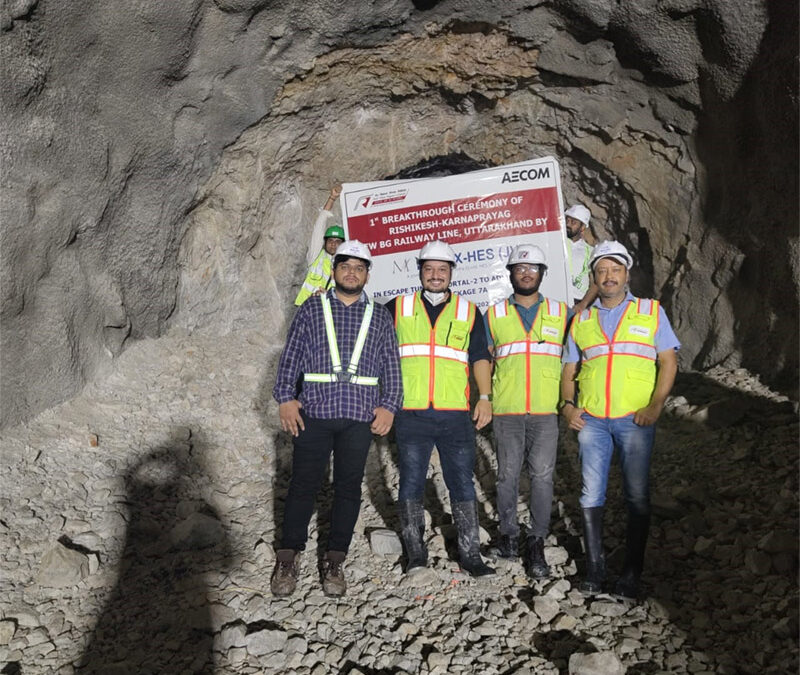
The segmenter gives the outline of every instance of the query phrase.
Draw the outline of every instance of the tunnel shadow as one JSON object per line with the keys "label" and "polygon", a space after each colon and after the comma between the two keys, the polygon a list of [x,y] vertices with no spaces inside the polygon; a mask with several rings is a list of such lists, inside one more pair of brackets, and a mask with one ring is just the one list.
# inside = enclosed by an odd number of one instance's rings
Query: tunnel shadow
{"label": "tunnel shadow", "polygon": [[[259,412],[259,423],[267,441],[266,446],[267,466],[265,480],[272,481],[272,526],[265,529],[261,536],[261,541],[268,542],[276,551],[280,546],[285,504],[291,473],[293,447],[291,435],[281,430],[276,404],[273,399],[272,392],[275,382],[275,375],[280,358],[282,349],[276,349],[267,357],[260,383],[253,401],[253,408]],[[290,317],[286,322],[286,330],[281,334],[284,338],[291,321]],[[264,504],[263,509],[270,508]],[[264,517],[263,522],[269,522]],[[297,384],[300,388],[300,379]]]}
{"label": "tunnel shadow", "polygon": [[205,675],[213,674],[213,630],[206,575],[223,573],[230,564],[231,549],[226,529],[215,510],[200,497],[199,482],[202,478],[205,448],[197,437],[168,443],[149,452],[131,465],[125,475],[127,527],[117,583],[99,617],[86,650],[77,665],[76,672],[83,674],[162,673],[190,672]]}

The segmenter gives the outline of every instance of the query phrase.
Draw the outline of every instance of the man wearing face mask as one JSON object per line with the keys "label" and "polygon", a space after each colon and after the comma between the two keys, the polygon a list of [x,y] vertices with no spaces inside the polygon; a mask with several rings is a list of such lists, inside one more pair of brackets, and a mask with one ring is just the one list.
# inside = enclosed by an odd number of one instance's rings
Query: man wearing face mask
{"label": "man wearing face mask", "polygon": [[650,515],[649,469],[656,425],[677,373],[677,352],[680,344],[659,301],[634,297],[626,288],[633,258],[622,244],[612,241],[600,243],[594,250],[589,264],[600,296],[590,308],[575,316],[566,344],[561,386],[562,395],[561,412],[571,429],[578,431],[582,478],[581,505],[587,566],[586,576],[578,589],[587,594],[601,593],[605,577],[605,560],[602,541],[604,506],[612,455],[617,451],[623,479],[623,493],[627,508],[626,555],[622,572],[616,583],[615,594],[636,599],[643,567]]}
{"label": "man wearing face mask", "polygon": [[509,298],[490,307],[486,314],[489,343],[494,354],[495,366],[493,381],[493,427],[497,445],[498,471],[497,492],[500,538],[496,551],[500,558],[514,559],[518,556],[519,534],[517,511],[520,472],[524,461],[530,478],[530,527],[527,538],[525,566],[533,578],[547,578],[551,572],[544,556],[544,541],[548,534],[553,496],[553,482],[558,436],[557,405],[559,400],[560,362],[568,315],[567,304],[542,297],[539,288],[547,269],[544,253],[536,245],[522,244],[514,249],[507,264],[514,293]]}
{"label": "man wearing face mask", "polygon": [[[367,247],[356,239],[340,244],[333,261],[335,287],[320,295],[312,296],[300,306],[291,325],[279,363],[273,395],[278,404],[282,428],[293,436],[292,476],[285,504],[281,543],[271,581],[271,590],[275,596],[289,596],[296,588],[301,553],[305,548],[316,495],[326,471],[329,459],[333,455],[333,498],[328,545],[322,564],[322,586],[327,595],[342,596],[346,589],[343,565],[349,547],[360,508],[362,479],[372,434],[386,435],[403,398],[398,351],[391,317],[384,307],[371,301],[363,290],[369,275],[371,256]],[[303,386],[298,395],[296,384],[302,374]]]}
{"label": "man wearing face mask", "polygon": [[[425,522],[423,496],[428,467],[433,448],[437,448],[450,498],[453,518],[458,534],[458,547],[461,569],[475,577],[494,574],[494,570],[482,561],[479,545],[479,527],[473,476],[475,460],[475,428],[480,429],[491,421],[491,362],[481,313],[474,304],[450,291],[449,286],[456,259],[452,248],[443,241],[431,241],[422,248],[417,259],[422,291],[392,299],[386,306],[394,317],[400,352],[404,394],[403,403],[395,421],[400,477],[398,507],[402,537],[407,557],[407,571],[427,566],[427,550],[424,540]],[[480,397],[470,420],[469,363],[472,367]]]}

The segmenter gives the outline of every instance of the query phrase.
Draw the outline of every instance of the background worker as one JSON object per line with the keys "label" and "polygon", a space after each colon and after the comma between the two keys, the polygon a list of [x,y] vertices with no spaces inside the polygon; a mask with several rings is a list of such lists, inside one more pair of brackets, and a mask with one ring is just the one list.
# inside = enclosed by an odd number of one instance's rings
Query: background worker
{"label": "background worker", "polygon": [[[570,427],[578,432],[582,479],[581,504],[587,565],[586,576],[580,587],[584,593],[600,593],[605,577],[605,560],[602,543],[603,511],[612,455],[617,449],[623,480],[623,493],[627,508],[626,556],[622,572],[616,583],[615,594],[635,599],[643,566],[650,514],[649,469],[654,439],[655,425],[674,382],[677,369],[677,350],[680,346],[663,309],[657,300],[635,298],[626,288],[633,258],[619,242],[603,242],[593,250],[590,266],[600,296],[590,308],[575,316],[568,337],[562,377],[562,412]],[[577,400],[575,377],[579,366]]]}
{"label": "background worker", "polygon": [[[422,290],[413,294],[394,297],[386,306],[394,316],[400,356],[404,393],[402,408],[397,415],[395,428],[399,465],[399,492],[398,507],[402,537],[408,560],[407,571],[427,566],[427,550],[424,540],[425,520],[423,506],[423,495],[428,467],[434,444],[439,454],[444,478],[449,492],[453,517],[458,533],[458,549],[461,568],[473,576],[494,575],[494,570],[483,562],[480,554],[479,527],[473,476],[475,461],[475,428],[481,429],[491,421],[492,411],[489,396],[491,388],[491,364],[482,317],[476,305],[448,290],[456,257],[451,247],[442,241],[431,241],[422,248],[417,259]],[[479,392],[479,399],[470,420],[469,365],[471,363]]]}
{"label": "background worker", "polygon": [[565,303],[547,299],[538,292],[547,268],[544,252],[535,245],[523,244],[514,248],[507,265],[514,294],[487,309],[486,321],[489,341],[495,360],[492,391],[493,428],[497,446],[498,473],[497,492],[500,538],[496,553],[503,558],[514,559],[518,556],[519,534],[517,511],[520,472],[524,460],[530,479],[530,527],[527,538],[525,566],[533,578],[546,578],[551,573],[544,556],[544,540],[548,534],[553,500],[553,473],[555,468],[558,436],[557,406],[560,394],[561,358],[568,311]]}
{"label": "background worker", "polygon": [[[304,281],[294,303],[298,307],[310,296],[327,290],[331,283],[331,275],[332,259],[338,247],[344,240],[345,236],[343,228],[337,224],[327,225],[329,219],[333,217],[332,208],[341,191],[341,186],[336,185],[331,191],[325,205],[320,211],[314,226],[306,260],[308,268]],[[317,249],[320,238],[324,239],[321,251]]]}
{"label": "background worker", "polygon": [[567,257],[570,287],[570,305],[576,313],[581,311],[590,305],[597,296],[597,289],[593,282],[590,274],[589,263],[593,248],[586,240],[591,214],[588,208],[580,204],[574,204],[565,211],[566,234],[569,240],[567,246]]}
{"label": "background worker", "polygon": [[[327,595],[341,596],[346,588],[343,566],[360,508],[362,479],[372,434],[386,435],[402,400],[402,384],[397,344],[391,317],[384,307],[371,301],[363,290],[368,278],[371,256],[366,246],[355,239],[341,244],[334,258],[333,273],[336,285],[324,294],[312,297],[299,308],[291,325],[279,363],[273,395],[278,403],[282,428],[293,435],[292,475],[285,505],[281,543],[271,581],[272,593],[277,596],[290,595],[296,586],[300,553],[305,549],[315,499],[333,452],[333,499],[329,539],[323,565],[323,590]],[[302,373],[304,382],[299,396],[295,384]]]}

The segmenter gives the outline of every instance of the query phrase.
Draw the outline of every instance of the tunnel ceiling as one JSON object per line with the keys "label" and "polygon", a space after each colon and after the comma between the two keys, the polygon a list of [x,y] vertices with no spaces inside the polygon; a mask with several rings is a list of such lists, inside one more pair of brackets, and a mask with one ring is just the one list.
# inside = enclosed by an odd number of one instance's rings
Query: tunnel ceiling
{"label": "tunnel ceiling", "polygon": [[[119,18],[98,4],[96,13],[29,0],[26,12],[3,16],[5,65],[13,75],[7,101],[15,160],[4,177],[6,227],[2,316],[5,382],[4,421],[18,419],[66,397],[136,338],[159,335],[171,326],[224,333],[264,312],[276,317],[273,336],[278,340],[293,291],[300,278],[311,224],[331,184],[459,171],[553,155],[561,162],[564,199],[590,205],[596,237],[620,239],[637,253],[633,291],[662,298],[683,341],[682,366],[745,365],[775,382],[795,382],[797,365],[796,72],[796,21],[780,3],[632,3],[600,2],[510,3],[488,10],[470,2],[374,3],[368,11],[316,1],[302,17],[267,2],[183,2]],[[744,168],[748,156],[772,161],[776,176],[770,181]],[[80,48],[81,72],[70,65]],[[796,310],[786,314],[787,292]]]}

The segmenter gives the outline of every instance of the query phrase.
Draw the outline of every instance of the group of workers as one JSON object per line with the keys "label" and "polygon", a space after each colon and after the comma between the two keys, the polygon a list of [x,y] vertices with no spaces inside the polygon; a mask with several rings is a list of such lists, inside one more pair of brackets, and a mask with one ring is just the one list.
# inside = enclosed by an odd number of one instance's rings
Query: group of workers
{"label": "group of workers", "polygon": [[[326,214],[322,212],[315,229],[325,233],[325,246],[313,262],[296,302],[299,307],[289,329],[274,388],[282,428],[293,436],[292,474],[285,504],[282,536],[271,581],[272,594],[285,597],[294,591],[316,497],[333,454],[333,498],[328,542],[321,569],[323,592],[338,597],[346,592],[344,564],[360,509],[361,485],[372,434],[386,435],[394,424],[399,472],[398,516],[408,575],[426,568],[428,562],[423,496],[432,450],[437,449],[456,528],[460,568],[476,578],[496,572],[481,557],[474,475],[476,431],[492,422],[497,449],[497,507],[500,533],[492,552],[499,558],[517,559],[521,551],[528,575],[540,580],[551,575],[544,551],[550,523],[560,415],[578,435],[582,480],[580,501],[587,568],[579,589],[590,595],[604,591],[606,573],[602,539],[603,512],[612,454],[618,452],[627,509],[626,559],[612,592],[630,599],[638,595],[649,525],[649,467],[655,427],[676,375],[678,341],[658,300],[633,297],[627,286],[633,258],[621,243],[612,241],[590,247],[583,237],[591,212],[580,204],[565,211],[572,293],[570,305],[544,297],[538,290],[548,269],[544,253],[536,245],[522,244],[513,249],[507,264],[513,294],[481,312],[476,305],[449,288],[457,257],[447,242],[431,241],[420,250],[417,259],[421,289],[379,305],[363,292],[373,263],[368,247],[356,240],[346,241],[339,226],[325,228]],[[530,478],[530,527],[522,547],[517,512],[520,474],[524,463]],[[470,411],[470,368],[479,393]],[[335,188],[324,210],[328,214],[338,192]]]}

